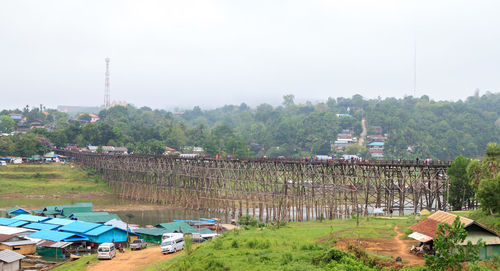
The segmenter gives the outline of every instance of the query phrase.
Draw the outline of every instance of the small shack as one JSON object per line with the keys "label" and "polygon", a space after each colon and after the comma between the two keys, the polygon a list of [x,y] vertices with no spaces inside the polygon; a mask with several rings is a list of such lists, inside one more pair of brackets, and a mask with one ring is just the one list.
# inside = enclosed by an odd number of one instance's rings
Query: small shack
{"label": "small shack", "polygon": [[[483,260],[493,258],[495,255],[500,256],[500,237],[496,232],[468,218],[460,217],[461,224],[464,224],[464,228],[468,233],[467,237],[461,245],[466,245],[470,241],[475,245],[481,238],[484,243],[485,241],[485,246],[480,249],[479,254],[480,259]],[[421,242],[430,243],[437,237],[435,234],[439,224],[444,223],[451,225],[456,218],[456,215],[441,211],[438,211],[408,228],[414,232],[407,237],[409,237]]]}
{"label": "small shack", "polygon": [[29,211],[18,206],[16,206],[11,208],[10,208],[5,211],[8,217],[14,217],[18,215],[25,214],[31,214],[30,211]]}
{"label": "small shack", "polygon": [[10,250],[3,250],[1,251],[0,252],[0,270],[5,271],[16,271],[21,270],[21,260],[26,257],[24,256],[23,255]]}
{"label": "small shack", "polygon": [[0,242],[0,249],[7,249],[13,251],[14,251],[23,255],[28,255],[35,254],[36,250],[36,243],[30,240],[19,240],[17,241],[12,241]]}
{"label": "small shack", "polygon": [[68,252],[65,250],[73,243],[69,242],[62,242],[64,241],[58,242],[46,240],[37,244],[36,251],[38,255],[42,256],[43,259],[45,259],[53,261],[60,261],[65,259]]}

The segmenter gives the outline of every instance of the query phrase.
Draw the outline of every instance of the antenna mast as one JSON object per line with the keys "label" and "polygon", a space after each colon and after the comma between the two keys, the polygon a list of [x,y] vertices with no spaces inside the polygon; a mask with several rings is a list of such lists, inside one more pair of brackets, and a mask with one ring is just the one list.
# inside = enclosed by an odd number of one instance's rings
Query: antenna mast
{"label": "antenna mast", "polygon": [[417,81],[417,42],[415,38],[414,45],[414,95],[412,96],[416,97]]}
{"label": "antenna mast", "polygon": [[110,58],[108,57],[109,58],[105,58],[106,65],[105,80],[105,85],[104,102],[104,106],[107,110],[109,108],[111,104],[110,99],[110,81],[109,74],[110,76],[109,70],[109,66]]}

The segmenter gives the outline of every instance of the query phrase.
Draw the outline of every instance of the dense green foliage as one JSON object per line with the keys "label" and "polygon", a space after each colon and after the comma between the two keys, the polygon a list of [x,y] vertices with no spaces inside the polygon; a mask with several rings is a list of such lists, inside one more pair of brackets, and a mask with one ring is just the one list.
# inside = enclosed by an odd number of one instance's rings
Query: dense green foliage
{"label": "dense green foliage", "polygon": [[437,236],[433,242],[436,255],[426,255],[425,257],[427,266],[431,268],[431,270],[439,270],[443,271],[450,270],[462,270],[463,267],[461,263],[467,261],[474,263],[478,261],[479,257],[479,248],[485,245],[482,241],[474,245],[469,241],[465,246],[460,245],[465,239],[467,236],[467,232],[464,228],[464,226],[460,221],[460,217],[457,216],[452,225],[445,223],[439,224],[436,234]]}
{"label": "dense green foliage", "polygon": [[[207,155],[228,154],[238,157],[259,156],[275,157],[279,156],[298,157],[322,154],[329,155],[334,154],[332,146],[341,130],[350,129],[357,138],[362,131],[361,120],[365,116],[369,134],[375,131],[370,126],[381,126],[384,134],[388,136],[385,148],[385,156],[390,159],[404,159],[429,158],[450,160],[459,155],[470,157],[480,156],[488,142],[498,142],[500,138],[500,93],[471,96],[464,101],[434,101],[425,96],[419,98],[407,97],[403,98],[367,99],[355,94],[352,98],[329,98],[326,102],[295,104],[293,95],[286,95],[281,106],[265,104],[252,108],[243,103],[239,106],[228,105],[212,110],[203,110],[198,107],[175,114],[162,110],[153,110],[147,107],[117,106],[99,112],[100,122],[87,123],[89,116],[84,114],[73,120],[65,113],[37,108],[9,111],[1,111],[0,115],[6,115],[12,112],[21,113],[26,117],[26,123],[37,120],[56,130],[34,129],[32,132],[46,137],[60,148],[69,143],[85,146],[89,144],[100,145],[127,146],[129,152],[157,154],[163,153],[166,145],[185,153],[195,146],[203,146]],[[8,131],[13,124],[7,120],[0,128]],[[349,150],[367,156],[366,148]],[[352,116],[336,116],[348,113]]]}
{"label": "dense green foliage", "polygon": [[450,179],[449,198],[449,203],[453,206],[454,210],[461,210],[463,206],[472,207],[472,201],[474,194],[471,182],[467,173],[467,168],[471,160],[460,155],[451,163],[449,168],[447,169],[447,173]]}
{"label": "dense green foliage", "polygon": [[34,154],[42,155],[48,151],[50,146],[47,141],[40,137],[32,133],[26,134],[19,134],[14,136],[4,137],[0,137],[0,156],[9,156],[13,155],[26,157],[27,156],[36,155]]}

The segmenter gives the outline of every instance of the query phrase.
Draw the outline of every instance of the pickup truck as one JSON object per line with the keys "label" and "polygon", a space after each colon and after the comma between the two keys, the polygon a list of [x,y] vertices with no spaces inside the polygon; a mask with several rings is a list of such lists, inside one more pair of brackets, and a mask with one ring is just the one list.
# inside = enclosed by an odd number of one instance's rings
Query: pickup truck
{"label": "pickup truck", "polygon": [[130,249],[133,250],[139,250],[147,247],[147,243],[142,239],[135,239],[130,245]]}

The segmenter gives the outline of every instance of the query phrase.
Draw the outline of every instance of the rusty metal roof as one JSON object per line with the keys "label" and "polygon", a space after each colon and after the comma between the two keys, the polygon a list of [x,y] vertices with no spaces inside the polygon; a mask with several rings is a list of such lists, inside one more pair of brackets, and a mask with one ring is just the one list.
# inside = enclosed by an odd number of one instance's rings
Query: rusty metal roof
{"label": "rusty metal roof", "polygon": [[[437,237],[435,234],[437,230],[439,224],[446,223],[452,225],[457,216],[453,214],[441,211],[438,211],[428,217],[409,227],[410,230],[435,238]],[[474,224],[481,228],[492,235],[487,242],[492,244],[497,242],[498,234],[484,226],[468,218],[464,217],[460,217],[460,221],[464,224],[464,229]],[[473,235],[476,233],[469,233]]]}

